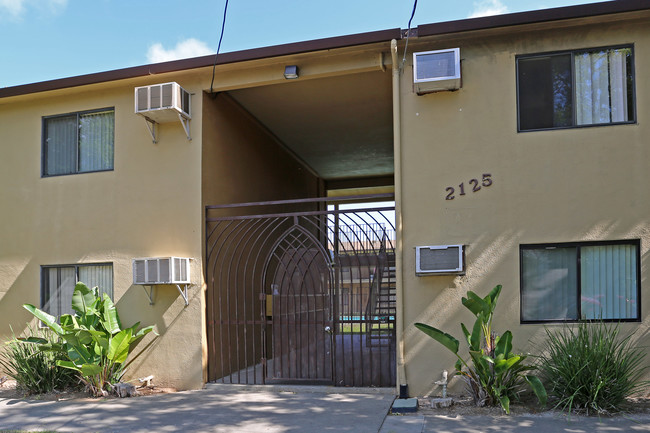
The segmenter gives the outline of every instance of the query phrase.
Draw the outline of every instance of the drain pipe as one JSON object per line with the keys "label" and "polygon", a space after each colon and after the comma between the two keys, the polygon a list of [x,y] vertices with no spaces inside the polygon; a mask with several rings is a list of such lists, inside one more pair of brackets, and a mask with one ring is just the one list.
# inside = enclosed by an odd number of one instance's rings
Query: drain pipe
{"label": "drain pipe", "polygon": [[407,397],[407,381],[405,368],[404,337],[404,297],[402,263],[402,251],[403,243],[402,239],[401,184],[401,115],[400,92],[400,69],[397,48],[397,42],[394,38],[391,42],[392,70],[392,86],[394,149],[394,177],[395,199],[396,249],[395,255],[396,261],[396,325],[397,347],[397,391],[401,398]]}

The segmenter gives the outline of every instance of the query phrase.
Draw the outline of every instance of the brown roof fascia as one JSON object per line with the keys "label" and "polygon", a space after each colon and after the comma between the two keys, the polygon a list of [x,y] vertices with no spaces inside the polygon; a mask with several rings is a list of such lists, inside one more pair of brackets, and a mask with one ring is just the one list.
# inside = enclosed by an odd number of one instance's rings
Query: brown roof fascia
{"label": "brown roof fascia", "polygon": [[627,12],[650,9],[650,0],[616,0],[611,1],[548,9],[468,19],[422,25],[418,26],[417,31],[418,37],[438,35],[494,28],[563,20]]}
{"label": "brown roof fascia", "polygon": [[[0,88],[0,98],[16,96],[106,82],[145,76],[212,66],[214,62],[215,56],[209,55],[200,57],[172,61],[139,66],[34,83],[30,84]],[[369,44],[388,41],[401,38],[401,29],[392,29],[292,43],[219,54],[217,64],[226,64],[289,55]]]}
{"label": "brown roof fascia", "polygon": [[[420,37],[463,32],[477,30],[554,21],[650,9],[650,0],[615,0],[611,1],[558,8],[547,9],[493,16],[422,25],[418,26],[416,34]],[[0,98],[15,96],[144,76],[212,66],[214,61],[214,55],[206,56],[114,70],[17,86],[0,88]],[[224,64],[318,51],[376,43],[402,38],[402,29],[385,30],[285,44],[220,54],[217,64]]]}

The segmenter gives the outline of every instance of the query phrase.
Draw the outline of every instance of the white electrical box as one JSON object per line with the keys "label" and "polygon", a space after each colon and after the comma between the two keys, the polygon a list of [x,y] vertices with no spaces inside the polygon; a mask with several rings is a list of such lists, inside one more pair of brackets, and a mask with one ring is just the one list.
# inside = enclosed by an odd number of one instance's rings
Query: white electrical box
{"label": "white electrical box", "polygon": [[443,275],[464,274],[464,245],[443,245],[441,246],[420,246],[416,247],[416,275],[420,276],[433,275]]}
{"label": "white electrical box", "polygon": [[413,77],[415,92],[419,95],[435,92],[457,90],[461,88],[460,48],[449,49],[421,52],[417,52],[413,54],[413,67],[414,77]]}

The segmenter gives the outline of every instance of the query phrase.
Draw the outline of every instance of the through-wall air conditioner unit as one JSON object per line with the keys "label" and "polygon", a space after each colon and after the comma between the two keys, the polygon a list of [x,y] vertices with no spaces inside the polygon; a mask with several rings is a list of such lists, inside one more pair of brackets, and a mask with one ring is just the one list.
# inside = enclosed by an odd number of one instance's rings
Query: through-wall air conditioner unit
{"label": "through-wall air conditioner unit", "polygon": [[186,133],[188,140],[191,140],[189,125],[191,118],[190,105],[191,107],[191,94],[175,82],[164,83],[138,87],[135,88],[135,113],[140,115],[145,118],[154,143],[157,142],[155,130],[155,124],[180,121]]}
{"label": "through-wall air conditioner unit", "polygon": [[461,88],[460,48],[449,49],[421,52],[417,52],[413,54],[413,61],[414,83],[415,90],[418,95],[436,92],[457,90]]}
{"label": "through-wall air conditioner unit", "polygon": [[139,87],[135,87],[135,110],[137,114],[142,114],[159,123],[169,122],[178,120],[178,114],[191,120],[190,107],[190,94],[175,82],[166,83]]}
{"label": "through-wall air conditioner unit", "polygon": [[133,259],[133,284],[139,285],[182,284],[190,284],[190,259],[178,257],[158,257],[156,258],[143,258]]}
{"label": "through-wall air conditioner unit", "polygon": [[464,245],[444,245],[442,246],[420,246],[416,247],[416,275],[420,276],[433,275],[443,275],[464,274]]}

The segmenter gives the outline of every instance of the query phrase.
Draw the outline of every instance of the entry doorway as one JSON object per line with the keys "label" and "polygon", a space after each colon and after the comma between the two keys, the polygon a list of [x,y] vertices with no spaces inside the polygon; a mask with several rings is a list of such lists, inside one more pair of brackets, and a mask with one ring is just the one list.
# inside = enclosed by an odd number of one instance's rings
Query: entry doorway
{"label": "entry doorway", "polygon": [[211,206],[206,207],[206,266],[209,361],[208,372],[210,381],[247,384],[286,383],[318,383],[341,386],[395,386],[395,253],[394,203],[392,193],[331,199],[312,199]]}

